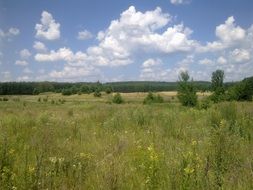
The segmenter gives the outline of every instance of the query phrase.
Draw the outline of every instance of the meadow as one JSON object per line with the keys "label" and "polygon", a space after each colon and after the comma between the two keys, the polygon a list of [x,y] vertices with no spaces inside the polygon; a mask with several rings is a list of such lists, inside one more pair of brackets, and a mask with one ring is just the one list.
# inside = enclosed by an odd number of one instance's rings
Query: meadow
{"label": "meadow", "polygon": [[[34,96],[6,96],[10,101],[0,101],[0,189],[114,189],[139,189],[235,189],[253,189],[253,102],[224,102],[211,105],[209,109],[188,108],[180,105],[176,97],[176,92],[164,92],[160,94],[166,102],[146,105],[141,104],[147,93],[135,93],[121,94],[125,101],[124,104],[111,104],[112,94],[103,94],[101,98],[96,98],[92,95],[81,95],[63,96],[59,94],[47,93]],[[199,93],[199,99],[209,94]]]}

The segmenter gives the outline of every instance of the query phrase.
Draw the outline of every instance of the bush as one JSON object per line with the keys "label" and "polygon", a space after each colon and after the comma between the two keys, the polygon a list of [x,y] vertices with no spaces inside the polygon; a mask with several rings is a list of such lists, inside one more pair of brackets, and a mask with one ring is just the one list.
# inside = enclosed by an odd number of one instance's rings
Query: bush
{"label": "bush", "polygon": [[63,89],[62,91],[62,95],[68,96],[72,94],[72,91],[69,89]]}
{"label": "bush", "polygon": [[105,90],[106,94],[109,94],[113,92],[112,87],[107,87]]}
{"label": "bush", "polygon": [[228,89],[227,98],[227,100],[231,101],[235,100],[236,101],[252,101],[252,97],[253,93],[250,86],[249,82],[245,81],[242,81],[233,86]]}
{"label": "bush", "polygon": [[120,104],[124,102],[124,101],[121,95],[119,94],[121,93],[116,93],[116,96],[115,94],[112,100],[113,103]]}
{"label": "bush", "polygon": [[33,95],[38,95],[39,94],[39,90],[36,88],[34,88],[33,93]]}
{"label": "bush", "polygon": [[209,98],[205,98],[203,99],[199,102],[198,107],[200,109],[207,109],[211,107],[212,103],[211,99]]}
{"label": "bush", "polygon": [[93,93],[94,97],[101,97],[102,94],[101,93],[99,90],[95,90],[94,95]]}
{"label": "bush", "polygon": [[159,103],[163,103],[164,101],[164,99],[158,94],[156,97],[153,93],[149,92],[147,96],[145,98],[143,102],[143,104]]}
{"label": "bush", "polygon": [[7,97],[3,97],[2,101],[3,100],[4,101],[8,101],[9,99]]}

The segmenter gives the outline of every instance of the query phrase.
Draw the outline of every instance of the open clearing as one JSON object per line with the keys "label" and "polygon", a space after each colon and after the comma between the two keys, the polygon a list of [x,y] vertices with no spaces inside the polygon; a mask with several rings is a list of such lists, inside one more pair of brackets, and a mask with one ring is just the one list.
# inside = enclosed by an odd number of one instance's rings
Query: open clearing
{"label": "open clearing", "polygon": [[[252,189],[253,185],[252,177],[253,143],[253,102],[235,102],[215,104],[206,110],[181,107],[177,102],[175,92],[160,92],[165,99],[165,103],[159,104],[143,105],[142,101],[147,93],[134,93],[122,94],[126,103],[119,105],[110,103],[111,95],[104,95],[100,98],[95,98],[91,95],[79,95],[65,96],[49,93],[36,96],[8,96],[9,101],[0,103],[0,169],[1,173],[0,184],[1,189],[220,189]],[[64,103],[60,103],[59,99],[65,99]]]}

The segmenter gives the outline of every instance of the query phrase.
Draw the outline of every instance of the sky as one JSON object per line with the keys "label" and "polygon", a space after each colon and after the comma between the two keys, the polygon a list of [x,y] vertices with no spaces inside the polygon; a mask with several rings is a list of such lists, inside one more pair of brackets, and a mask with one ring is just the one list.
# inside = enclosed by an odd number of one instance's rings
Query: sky
{"label": "sky", "polygon": [[9,81],[47,81],[88,82],[99,81],[103,82],[126,81],[177,81],[180,72],[187,71],[194,80],[201,80],[210,81],[212,72],[218,69],[225,70],[225,81],[237,81],[253,75],[253,0],[247,0],[119,0],[71,0],[0,0],[0,82]]}

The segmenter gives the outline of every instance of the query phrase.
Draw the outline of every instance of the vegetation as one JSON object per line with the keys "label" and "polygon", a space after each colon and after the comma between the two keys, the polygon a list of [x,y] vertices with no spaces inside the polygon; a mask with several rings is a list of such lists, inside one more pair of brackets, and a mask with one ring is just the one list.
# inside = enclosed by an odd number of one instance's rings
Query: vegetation
{"label": "vegetation", "polygon": [[228,89],[227,98],[230,102],[232,100],[239,101],[252,101],[253,89],[252,91],[253,86],[251,85],[250,81],[247,80],[239,82],[230,88]]}
{"label": "vegetation", "polygon": [[164,101],[163,97],[158,94],[159,95],[155,95],[152,93],[150,91],[143,101],[143,104],[159,103],[163,103]]}
{"label": "vegetation", "polygon": [[193,81],[189,81],[190,77],[187,71],[183,72],[181,72],[179,78],[178,91],[178,95],[177,95],[179,100],[183,106],[186,106],[193,107],[197,105],[197,96],[195,87],[193,83]]}
{"label": "vegetation", "polygon": [[[165,95],[161,94],[165,99],[164,104],[153,104],[148,106],[141,104],[146,94],[120,94],[129,103],[120,105],[106,103],[110,95],[103,94],[102,98],[96,99],[91,95],[62,96],[58,94],[51,94],[35,96],[19,96],[19,101],[15,100],[18,96],[8,96],[9,101],[0,101],[0,189],[167,189],[252,189],[253,185],[252,176],[252,166],[253,154],[249,153],[253,150],[253,102],[227,102],[215,104],[206,109],[187,108],[180,106],[176,98],[169,103]],[[62,104],[58,102],[64,98],[66,102]]]}
{"label": "vegetation", "polygon": [[[85,94],[94,93],[97,88],[99,91],[103,91],[107,93],[116,92],[148,92],[175,91],[177,88],[177,82],[154,82],[144,81],[122,82],[107,83],[101,84],[99,81],[95,83],[79,83],[81,82],[74,83],[52,82],[6,82],[0,83],[0,95],[35,95],[46,92],[53,92],[60,93],[68,95],[71,95],[79,93]],[[207,91],[210,87],[210,82],[197,81],[193,83],[199,91]]]}
{"label": "vegetation", "polygon": [[[253,105],[252,101],[253,91],[253,77],[247,78],[240,82],[224,85],[224,71],[218,70],[212,74],[212,94],[205,93],[206,89],[202,87],[201,93],[197,93],[197,87],[187,72],[182,72],[179,77],[177,99],[175,98],[176,92],[144,93],[117,93],[113,96],[109,94],[114,90],[118,90],[126,84],[121,84],[116,88],[112,84],[90,83],[0,83],[0,94],[13,93],[20,93],[24,96],[11,96],[1,95],[0,102],[0,189],[211,189],[253,189],[252,173],[253,125]],[[129,91],[144,87],[137,85],[146,83],[135,83],[127,82]],[[54,91],[63,93],[42,93]],[[114,105],[123,103],[125,99],[128,104]],[[30,92],[34,95],[23,95]]]}
{"label": "vegetation", "polygon": [[121,95],[119,94],[121,93],[116,93],[113,97],[112,102],[118,104],[120,104],[124,102],[124,101]]}
{"label": "vegetation", "polygon": [[216,71],[212,73],[212,81],[211,79],[212,83],[211,88],[213,92],[212,97],[211,95],[211,100],[217,103],[218,102],[225,100],[225,92],[224,83],[223,83],[225,75],[224,76],[224,71],[222,70],[216,70]]}
{"label": "vegetation", "polygon": [[101,97],[102,94],[101,93],[99,89],[96,89],[93,95],[95,96],[93,97]]}

